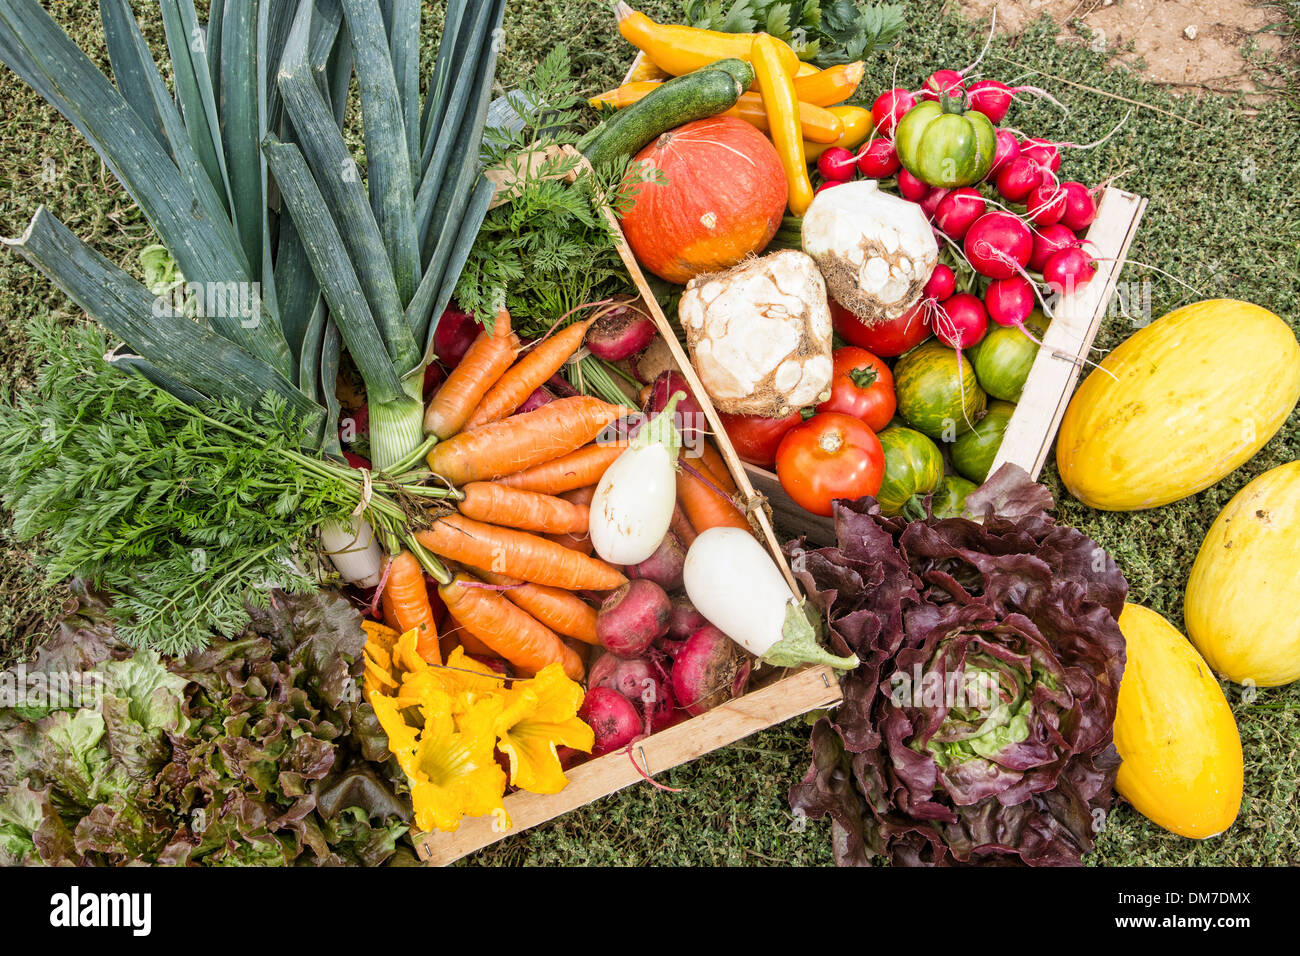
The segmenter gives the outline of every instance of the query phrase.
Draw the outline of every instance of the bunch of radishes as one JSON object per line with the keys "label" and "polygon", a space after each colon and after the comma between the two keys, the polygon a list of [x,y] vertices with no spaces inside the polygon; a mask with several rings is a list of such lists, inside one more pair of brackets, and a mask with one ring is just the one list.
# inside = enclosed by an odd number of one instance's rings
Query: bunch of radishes
{"label": "bunch of radishes", "polygon": [[817,164],[822,190],[862,177],[885,181],[905,199],[921,205],[951,265],[939,264],[924,291],[924,307],[937,338],[958,350],[980,342],[990,322],[1022,328],[1037,304],[1045,304],[1044,291],[1069,293],[1089,283],[1098,266],[1083,246],[1082,234],[1097,216],[1096,189],[1076,181],[1060,181],[1061,148],[1074,145],[1026,137],[1012,129],[998,128],[993,166],[978,185],[947,189],[929,186],[902,167],[892,137],[899,120],[922,99],[962,97],[968,109],[984,113],[995,126],[1003,120],[1016,96],[1025,93],[1045,94],[1033,87],[1012,87],[991,78],[968,84],[958,70],[935,71],[917,93],[897,87],[880,94],[871,107],[876,135],[855,152],[837,146],[822,153]]}
{"label": "bunch of radishes", "polygon": [[616,751],[687,716],[699,715],[743,691],[752,660],[738,645],[710,623],[695,608],[682,589],[686,549],[678,534],[670,530],[650,559],[626,569],[630,581],[603,601],[597,620],[597,636],[605,651],[589,668],[587,694],[579,714],[595,731],[593,756]]}

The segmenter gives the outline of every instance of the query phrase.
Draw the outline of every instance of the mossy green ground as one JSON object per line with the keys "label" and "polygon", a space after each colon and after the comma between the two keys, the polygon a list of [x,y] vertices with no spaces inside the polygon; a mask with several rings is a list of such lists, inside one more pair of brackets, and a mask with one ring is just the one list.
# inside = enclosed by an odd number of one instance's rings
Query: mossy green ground
{"label": "mossy green ground", "polygon": [[[1064,173],[1090,183],[1108,179],[1151,200],[1121,282],[1149,300],[1152,317],[1197,299],[1221,296],[1248,299],[1300,326],[1300,219],[1292,202],[1300,189],[1300,98],[1293,64],[1262,64],[1282,92],[1256,104],[1214,95],[1178,99],[1126,72],[1105,70],[1103,59],[1043,21],[1018,38],[996,40],[984,64],[985,74],[1047,87],[1072,108],[1068,116],[1046,103],[1017,102],[1008,121],[1034,135],[1083,143],[1101,139],[1132,109],[1124,127],[1099,149],[1068,152]],[[827,824],[795,825],[784,799],[787,788],[807,767],[807,725],[797,719],[660,776],[678,795],[639,785],[471,856],[470,864],[805,864],[830,862]],[[1253,703],[1225,684],[1240,727],[1246,763],[1245,797],[1237,824],[1223,836],[1200,843],[1171,836],[1122,805],[1112,814],[1090,861],[1103,865],[1300,863],[1300,687],[1261,691]],[[88,146],[55,112],[7,72],[0,79],[0,231],[18,235],[39,203],[47,203],[79,234],[116,262],[127,264],[149,239],[145,222]],[[1219,510],[1249,479],[1300,456],[1300,417],[1296,414],[1256,457],[1218,485],[1190,499],[1149,512],[1105,514],[1092,511],[1066,496],[1050,463],[1043,477],[1059,501],[1058,517],[1093,536],[1116,557],[1131,583],[1131,599],[1159,611],[1181,627],[1183,587],[1201,540]],[[588,0],[535,0],[510,5],[499,81],[508,87],[557,42],[567,42],[575,69],[591,93],[615,84],[632,58],[605,4]],[[863,91],[868,100],[893,82],[914,88],[932,69],[969,64],[985,41],[982,25],[962,23],[955,7],[913,3],[908,31],[895,51],[872,57]],[[28,548],[0,533],[0,661],[20,660],[39,641],[61,602],[60,592],[41,583]],[[14,255],[0,255],[0,379],[21,389],[42,360],[27,350],[24,328],[42,310],[75,311],[69,302]],[[102,66],[105,60],[93,4],[56,0],[49,8]],[[1131,321],[1118,312],[1106,320],[1096,346],[1111,349],[1134,329]],[[136,7],[153,42],[161,39],[155,6],[141,1]],[[680,13],[675,4],[652,2],[639,5],[657,18]],[[430,25],[425,46],[432,50],[435,30]]]}

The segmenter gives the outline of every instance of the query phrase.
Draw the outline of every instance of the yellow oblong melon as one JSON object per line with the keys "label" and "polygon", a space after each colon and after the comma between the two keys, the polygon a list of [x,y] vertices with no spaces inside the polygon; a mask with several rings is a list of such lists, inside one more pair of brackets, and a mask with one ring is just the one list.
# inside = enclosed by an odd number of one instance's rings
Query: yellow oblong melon
{"label": "yellow oblong melon", "polygon": [[1300,460],[1268,470],[1241,489],[1221,512],[1209,530],[1194,563],[1185,594],[1184,617],[1190,639],[1216,672],[1236,683],[1251,682],[1258,686],[1280,686],[1300,679]]}
{"label": "yellow oblong melon", "polygon": [[1283,425],[1300,396],[1300,346],[1293,331],[1275,314],[1249,303],[1221,298],[1179,308],[1140,330],[1111,352],[1086,379],[1069,404],[1057,438],[1056,459],[1062,481],[1073,496],[1094,509],[1122,511],[1156,507],[1192,495],[1222,479],[1254,455]]}
{"label": "yellow oblong melon", "polygon": [[1122,761],[1116,780],[1116,790],[1138,811],[1163,828],[1182,836],[1200,839],[1218,835],[1230,827],[1239,810],[1243,791],[1244,769],[1240,737],[1230,708],[1211,670],[1187,639],[1157,612],[1127,603],[1118,621],[1127,644],[1127,660],[1119,692],[1113,739]]}

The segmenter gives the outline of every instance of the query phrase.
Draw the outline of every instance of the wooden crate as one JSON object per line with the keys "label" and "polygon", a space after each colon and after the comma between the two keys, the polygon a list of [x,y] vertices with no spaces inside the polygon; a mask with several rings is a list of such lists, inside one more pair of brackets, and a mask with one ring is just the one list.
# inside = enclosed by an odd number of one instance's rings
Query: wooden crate
{"label": "wooden crate", "polygon": [[[1008,462],[1017,464],[1037,480],[1051,448],[1061,420],[1113,296],[1126,255],[1148,201],[1144,197],[1109,187],[1100,198],[1097,217],[1086,234],[1089,250],[1098,260],[1098,272],[1090,283],[1071,295],[1062,297],[1054,309],[1054,315],[993,464],[993,470]],[[755,488],[768,499],[776,526],[789,537],[802,533],[815,545],[832,545],[835,539],[832,520],[809,513],[789,499],[774,473],[746,463],[743,468]]]}
{"label": "wooden crate", "polygon": [[[676,766],[809,711],[834,706],[842,700],[838,682],[830,667],[814,667],[797,670],[762,668],[745,695],[641,740],[631,754],[615,753],[591,760],[567,772],[569,783],[559,794],[512,793],[503,802],[513,824],[509,830],[497,831],[492,817],[465,818],[456,831],[417,833],[413,839],[421,860],[443,866],[486,846],[641,781],[644,777]],[[793,591],[802,593],[782,553],[769,515],[728,439],[716,412],[625,240],[617,219],[608,208],[604,210],[622,260],[678,366],[702,408],[716,444],[736,484],[753,523]],[[512,178],[508,170],[489,173],[500,188]],[[536,169],[535,157],[523,157],[526,167]]]}

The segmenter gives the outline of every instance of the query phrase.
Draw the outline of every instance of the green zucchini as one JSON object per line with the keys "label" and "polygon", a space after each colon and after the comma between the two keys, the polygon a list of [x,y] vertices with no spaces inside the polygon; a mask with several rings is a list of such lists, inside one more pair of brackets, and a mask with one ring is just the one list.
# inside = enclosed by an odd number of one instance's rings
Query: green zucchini
{"label": "green zucchini", "polygon": [[[583,152],[594,166],[629,158],[662,133],[689,122],[714,116],[733,107],[753,78],[752,66],[742,60],[720,60],[708,67],[667,81],[637,102],[616,113],[596,129],[594,137],[583,146]],[[749,82],[743,82],[747,74]]]}

